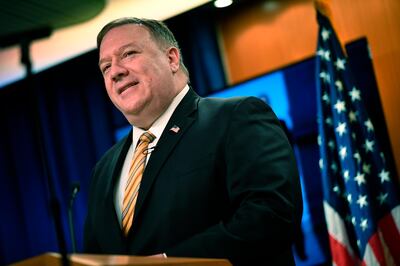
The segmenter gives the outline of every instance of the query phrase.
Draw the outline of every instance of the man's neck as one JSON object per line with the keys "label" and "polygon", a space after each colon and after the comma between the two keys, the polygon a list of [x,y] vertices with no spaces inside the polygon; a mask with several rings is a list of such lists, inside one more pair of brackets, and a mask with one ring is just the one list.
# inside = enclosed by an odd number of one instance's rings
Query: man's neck
{"label": "man's neck", "polygon": [[[140,114],[136,117],[132,117],[132,119],[128,120],[134,127],[137,127],[143,129],[143,130],[147,130],[152,127],[155,122],[164,114],[176,99],[181,92],[185,89],[188,84],[184,84],[184,86],[176,92],[169,104],[165,106],[159,114],[155,115],[149,115],[146,117],[144,117],[144,114]],[[182,99],[184,95],[180,96],[179,98]]]}

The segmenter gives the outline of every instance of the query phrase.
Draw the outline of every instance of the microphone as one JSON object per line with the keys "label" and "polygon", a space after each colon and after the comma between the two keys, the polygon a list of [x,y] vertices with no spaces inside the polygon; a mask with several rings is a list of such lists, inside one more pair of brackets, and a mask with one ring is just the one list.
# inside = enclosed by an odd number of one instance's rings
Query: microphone
{"label": "microphone", "polygon": [[72,248],[72,253],[76,253],[76,243],[74,230],[73,217],[72,210],[73,204],[78,192],[79,192],[80,186],[79,182],[74,182],[72,185],[71,195],[70,198],[68,210],[69,225],[71,238]]}

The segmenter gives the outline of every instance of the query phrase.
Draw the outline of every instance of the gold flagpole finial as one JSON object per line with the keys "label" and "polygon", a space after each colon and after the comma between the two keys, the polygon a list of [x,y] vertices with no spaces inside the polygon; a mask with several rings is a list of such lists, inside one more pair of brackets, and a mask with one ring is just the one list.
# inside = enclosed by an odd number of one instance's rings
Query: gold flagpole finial
{"label": "gold flagpole finial", "polygon": [[314,0],[314,5],[317,11],[318,11],[322,14],[327,17],[331,20],[332,20],[332,12],[330,8],[330,0]]}

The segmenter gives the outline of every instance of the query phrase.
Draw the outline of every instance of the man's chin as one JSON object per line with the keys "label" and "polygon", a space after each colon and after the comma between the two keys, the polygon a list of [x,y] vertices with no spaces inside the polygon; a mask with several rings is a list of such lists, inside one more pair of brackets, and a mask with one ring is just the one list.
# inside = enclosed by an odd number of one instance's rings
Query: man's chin
{"label": "man's chin", "polygon": [[142,111],[134,109],[136,110],[129,110],[125,112],[123,112],[124,115],[128,121],[131,119],[137,119],[141,116],[141,112]]}
{"label": "man's chin", "polygon": [[145,129],[147,125],[150,123],[146,121],[149,120],[144,116],[142,112],[144,110],[134,110],[136,111],[131,110],[130,112],[124,113],[123,113],[128,122],[132,125],[136,127],[143,128]]}
{"label": "man's chin", "polygon": [[124,115],[125,117],[132,116],[136,116],[143,115],[143,111],[145,107],[145,104],[132,104],[131,102],[131,105],[125,106],[120,106],[120,108],[118,108]]}

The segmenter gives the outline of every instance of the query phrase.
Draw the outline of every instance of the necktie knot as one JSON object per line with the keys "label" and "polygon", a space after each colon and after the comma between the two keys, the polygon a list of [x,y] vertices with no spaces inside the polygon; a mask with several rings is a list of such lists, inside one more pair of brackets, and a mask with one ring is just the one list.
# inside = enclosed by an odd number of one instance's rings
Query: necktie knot
{"label": "necktie knot", "polygon": [[156,138],[151,132],[147,131],[145,132],[141,135],[139,139],[140,139],[140,142],[146,142],[150,143]]}

